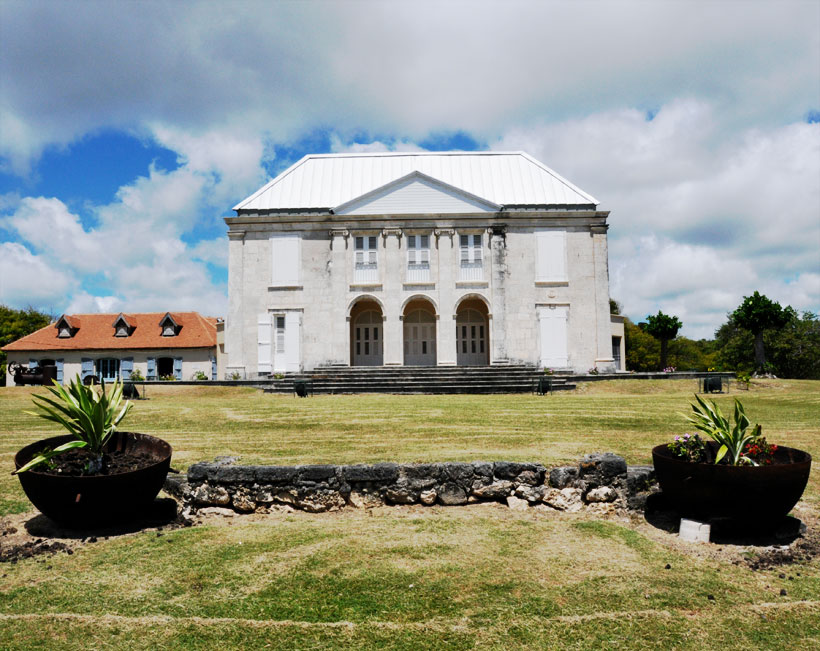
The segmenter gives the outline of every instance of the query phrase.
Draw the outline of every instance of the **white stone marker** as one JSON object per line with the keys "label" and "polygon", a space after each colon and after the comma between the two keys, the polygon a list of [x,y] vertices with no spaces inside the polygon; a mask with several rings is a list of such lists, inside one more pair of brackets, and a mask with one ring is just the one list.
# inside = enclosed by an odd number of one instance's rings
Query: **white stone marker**
{"label": "white stone marker", "polygon": [[711,525],[696,521],[682,518],[680,522],[679,537],[684,540],[691,542],[709,542],[710,539]]}

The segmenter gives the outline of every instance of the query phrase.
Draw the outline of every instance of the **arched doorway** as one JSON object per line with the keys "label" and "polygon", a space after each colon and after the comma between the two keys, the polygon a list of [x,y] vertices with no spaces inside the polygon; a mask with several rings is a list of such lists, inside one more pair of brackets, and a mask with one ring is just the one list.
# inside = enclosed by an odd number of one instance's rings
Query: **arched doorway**
{"label": "arched doorway", "polygon": [[489,341],[488,310],[486,304],[478,298],[465,299],[458,307],[456,316],[457,364],[461,366],[481,366],[489,364]]}
{"label": "arched doorway", "polygon": [[383,366],[383,315],[380,305],[372,300],[363,300],[356,303],[351,311],[351,366]]}
{"label": "arched doorway", "polygon": [[429,301],[422,299],[414,299],[407,303],[404,311],[403,320],[404,366],[435,366],[437,361],[436,338],[436,325],[435,308]]}

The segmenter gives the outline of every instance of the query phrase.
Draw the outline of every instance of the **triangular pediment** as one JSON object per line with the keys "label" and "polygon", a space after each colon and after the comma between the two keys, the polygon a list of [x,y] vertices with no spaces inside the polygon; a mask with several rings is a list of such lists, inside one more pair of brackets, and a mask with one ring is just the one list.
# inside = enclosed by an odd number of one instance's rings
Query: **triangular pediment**
{"label": "triangular pediment", "polygon": [[409,174],[384,185],[340,205],[333,210],[334,215],[366,215],[431,214],[496,212],[500,210],[501,206],[417,171]]}

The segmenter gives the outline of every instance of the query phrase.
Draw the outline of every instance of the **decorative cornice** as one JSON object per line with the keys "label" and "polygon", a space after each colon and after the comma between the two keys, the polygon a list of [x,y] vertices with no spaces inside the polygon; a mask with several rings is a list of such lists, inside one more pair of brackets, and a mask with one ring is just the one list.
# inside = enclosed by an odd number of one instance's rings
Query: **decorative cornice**
{"label": "decorative cornice", "polygon": [[229,240],[236,241],[243,241],[245,236],[246,232],[245,230],[228,230],[228,236]]}
{"label": "decorative cornice", "polygon": [[403,232],[402,228],[394,227],[387,227],[382,230],[382,237],[386,240],[388,236],[393,235],[401,239]]}
{"label": "decorative cornice", "polygon": [[337,237],[342,237],[346,238],[349,237],[350,233],[348,229],[339,228],[341,229],[331,229],[328,231],[330,238]]}
{"label": "decorative cornice", "polygon": [[446,228],[435,228],[433,232],[437,239],[444,235],[448,235],[452,238],[455,234],[455,228],[448,227]]}

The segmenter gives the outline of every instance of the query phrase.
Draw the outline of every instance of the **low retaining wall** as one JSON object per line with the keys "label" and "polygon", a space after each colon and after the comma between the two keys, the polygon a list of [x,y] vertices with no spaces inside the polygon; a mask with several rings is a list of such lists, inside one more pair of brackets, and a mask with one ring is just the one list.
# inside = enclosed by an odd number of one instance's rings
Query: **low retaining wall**
{"label": "low retaining wall", "polygon": [[510,507],[524,509],[538,505],[560,511],[577,511],[587,507],[605,510],[642,508],[646,498],[655,488],[654,469],[650,466],[628,467],[624,459],[612,453],[597,453],[584,456],[577,465],[548,469],[539,463],[493,462],[408,464],[267,466],[235,465],[233,458],[191,465],[186,477],[170,475],[165,486],[165,491],[183,501],[183,509],[191,512],[214,507],[231,509],[239,513],[265,512],[278,505],[313,512],[337,510],[346,507],[364,508],[383,505],[414,504],[454,506],[472,503],[493,501],[507,503]]}

